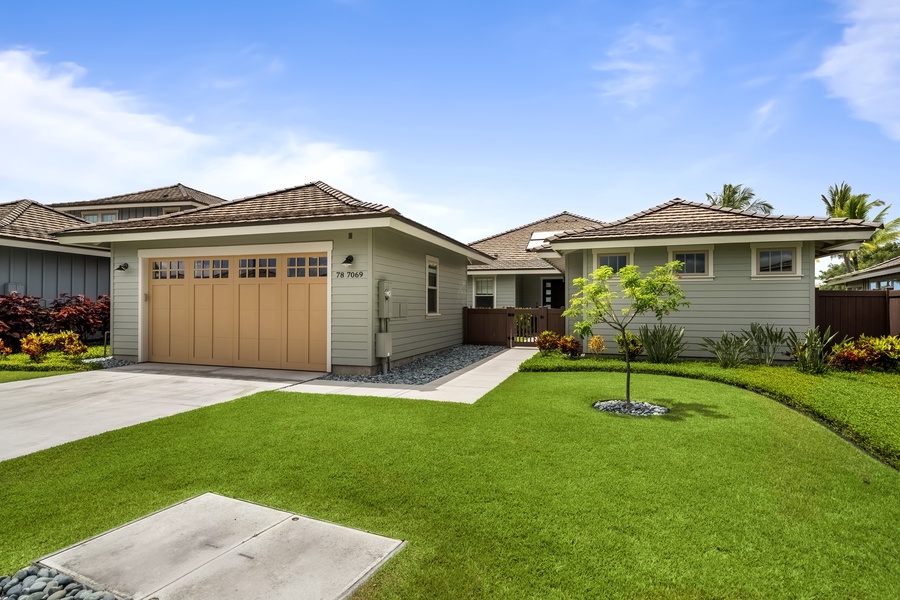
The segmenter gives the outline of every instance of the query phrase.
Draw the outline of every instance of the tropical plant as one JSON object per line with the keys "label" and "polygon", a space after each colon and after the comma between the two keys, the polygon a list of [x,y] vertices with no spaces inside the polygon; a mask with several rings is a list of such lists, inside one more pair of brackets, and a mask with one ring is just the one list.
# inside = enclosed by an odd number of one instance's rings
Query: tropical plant
{"label": "tropical plant", "polygon": [[558,349],[560,337],[561,337],[558,333],[551,331],[545,329],[538,337],[536,341],[536,345],[542,355],[546,355],[555,350]]}
{"label": "tropical plant", "polygon": [[595,358],[598,358],[602,352],[606,349],[605,339],[601,336],[597,335],[591,336],[588,346],[590,351],[591,351]]}
{"label": "tropical plant", "polygon": [[[870,200],[870,194],[854,194],[851,187],[845,182],[829,186],[827,197],[824,193],[821,197],[826,209],[826,213],[829,217],[855,219],[872,222],[883,222],[883,228],[878,230],[869,240],[863,243],[858,251],[844,251],[843,256],[846,272],[853,272],[860,268],[860,254],[872,254],[885,247],[895,243],[900,239],[900,218],[887,221],[887,212],[892,207],[880,199]],[[870,214],[874,208],[882,208],[874,217]]]}
{"label": "tropical plant", "polygon": [[651,327],[645,324],[639,327],[639,337],[647,356],[648,362],[665,364],[675,362],[684,350],[686,346],[684,339],[685,328],[678,328],[674,325],[663,325],[658,323]]}
{"label": "tropical plant", "polygon": [[833,341],[837,334],[831,334],[829,326],[821,333],[818,327],[808,329],[802,337],[792,330],[787,333],[788,354],[794,359],[796,368],[802,372],[810,374],[822,374],[828,371],[829,366],[828,355],[828,345]]}
{"label": "tropical plant", "polygon": [[0,296],[0,340],[15,351],[19,350],[20,342],[27,335],[35,331],[40,331],[46,328],[49,318],[49,313],[41,304],[40,298],[33,296],[22,296],[14,292],[8,295]]}
{"label": "tropical plant", "polygon": [[774,208],[771,204],[763,200],[757,198],[755,193],[751,187],[740,184],[735,185],[731,184],[724,184],[721,192],[707,193],[706,196],[709,203],[714,206],[719,206],[738,210],[770,215]]}
{"label": "tropical plant", "polygon": [[854,371],[864,371],[869,368],[887,371],[897,370],[900,365],[900,336],[893,336],[873,337],[862,335],[856,340],[845,340],[833,347],[829,357],[829,364],[838,369]]}
{"label": "tropical plant", "polygon": [[617,352],[623,356],[630,352],[631,357],[637,357],[642,355],[644,351],[643,345],[641,339],[636,335],[629,331],[624,331],[624,333],[619,333],[615,335],[614,340],[617,345]]}
{"label": "tropical plant", "polygon": [[745,362],[749,355],[749,347],[751,342],[748,338],[727,332],[723,332],[722,337],[718,340],[706,337],[704,337],[701,346],[715,356],[719,365],[724,368],[731,368],[739,366]]}
{"label": "tropical plant", "polygon": [[[634,318],[645,313],[654,313],[658,320],[683,306],[689,305],[677,281],[677,274],[683,265],[678,260],[657,267],[644,277],[635,265],[627,265],[614,274],[619,278],[619,287],[630,304],[618,310],[612,304],[621,296],[610,288],[610,280],[615,272],[608,266],[599,267],[587,278],[577,278],[572,282],[577,289],[563,315],[569,317],[577,317],[592,324],[604,323],[623,336]],[[630,405],[631,354],[626,343],[626,404]]]}
{"label": "tropical plant", "polygon": [[576,358],[580,356],[582,347],[581,342],[573,336],[564,336],[560,338],[559,337],[558,348],[562,354],[571,358]]}
{"label": "tropical plant", "polygon": [[786,340],[786,336],[782,328],[777,328],[770,324],[763,325],[756,323],[751,323],[750,327],[750,331],[743,330],[744,337],[749,340],[748,350],[750,354],[757,363],[772,366]]}

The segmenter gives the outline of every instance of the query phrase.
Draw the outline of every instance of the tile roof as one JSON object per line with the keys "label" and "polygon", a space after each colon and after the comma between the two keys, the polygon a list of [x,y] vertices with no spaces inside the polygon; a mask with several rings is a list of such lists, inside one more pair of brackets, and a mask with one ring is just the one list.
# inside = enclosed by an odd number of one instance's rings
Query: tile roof
{"label": "tile roof", "polygon": [[69,229],[66,233],[122,232],[129,231],[186,229],[195,227],[233,225],[247,225],[278,222],[291,222],[303,220],[320,220],[380,215],[400,216],[396,210],[387,206],[360,201],[322,182],[314,182],[299,186],[270,192],[224,203],[192,209],[168,215],[94,224],[74,230]]}
{"label": "tile roof", "polygon": [[66,228],[70,228],[86,224],[84,220],[78,217],[60,212],[52,208],[31,200],[24,199],[16,201],[0,204],[0,237],[42,242],[58,243],[52,232]]}
{"label": "tile roof", "polygon": [[900,274],[900,255],[893,258],[860,270],[836,276],[827,280],[826,283],[831,284],[835,284],[865,279],[871,276],[886,274]]}
{"label": "tile roof", "polygon": [[56,203],[49,205],[56,208],[64,208],[99,205],[136,204],[169,203],[173,202],[188,201],[208,205],[218,204],[226,201],[225,199],[179,184],[131,193],[83,201]]}
{"label": "tile roof", "polygon": [[783,232],[812,231],[850,231],[857,232],[880,228],[882,224],[860,220],[837,218],[766,215],[678,199],[674,199],[621,220],[590,228],[580,228],[547,239],[551,242],[555,241],[566,242],[580,240],[624,240],[640,238]]}
{"label": "tile roof", "polygon": [[471,265],[468,270],[508,270],[531,269],[555,269],[554,266],[526,250],[534,232],[556,232],[602,225],[604,222],[566,212],[561,213],[470,243],[472,247],[497,258],[487,265]]}

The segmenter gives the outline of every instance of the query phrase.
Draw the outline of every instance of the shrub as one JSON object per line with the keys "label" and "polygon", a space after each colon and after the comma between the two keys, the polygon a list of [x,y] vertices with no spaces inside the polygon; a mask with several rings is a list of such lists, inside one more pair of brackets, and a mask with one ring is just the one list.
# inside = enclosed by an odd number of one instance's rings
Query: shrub
{"label": "shrub", "polygon": [[748,348],[750,344],[750,340],[742,336],[735,335],[724,331],[722,337],[718,340],[704,337],[701,346],[715,356],[719,365],[724,368],[731,368],[739,366],[748,359]]}
{"label": "shrub", "polygon": [[900,368],[900,336],[870,337],[864,335],[855,340],[846,340],[834,346],[828,359],[831,366],[842,370],[862,372],[870,368],[879,370],[892,371]]}
{"label": "shrub", "polygon": [[602,336],[595,335],[591,337],[588,346],[590,351],[597,357],[606,349],[605,340]]}
{"label": "shrub", "polygon": [[779,351],[786,341],[786,337],[782,328],[776,328],[771,324],[762,325],[755,323],[751,323],[749,332],[745,330],[743,333],[745,338],[749,340],[748,352],[757,363],[772,366]]}
{"label": "shrub", "polygon": [[580,356],[582,347],[581,342],[573,336],[564,336],[559,339],[558,348],[563,354],[572,358],[576,358]]}
{"label": "shrub", "polygon": [[615,341],[618,347],[618,353],[624,355],[625,355],[625,339],[628,343],[628,350],[631,357],[637,357],[643,354],[644,348],[639,337],[626,330],[624,336],[620,333],[615,336]]}
{"label": "shrub", "polygon": [[75,332],[70,331],[58,332],[60,333],[34,332],[29,334],[23,338],[20,343],[22,353],[28,355],[33,362],[40,362],[47,353],[52,350],[58,350],[69,356],[78,356],[86,353],[88,349]]}
{"label": "shrub", "polygon": [[5,296],[0,296],[0,341],[15,351],[19,349],[21,339],[35,331],[45,330],[49,320],[49,312],[40,303],[40,299],[34,296],[21,296],[14,292]]}
{"label": "shrub", "polygon": [[787,335],[789,354],[795,361],[796,368],[801,372],[811,374],[822,374],[828,371],[829,366],[827,348],[836,335],[830,333],[830,326],[824,332],[820,332],[818,327],[808,329],[802,338],[792,330]]}
{"label": "shrub", "polygon": [[667,325],[655,324],[652,328],[647,325],[642,325],[639,329],[639,337],[647,356],[648,361],[654,363],[674,363],[685,348],[686,344],[683,339],[685,332],[684,328],[677,328],[673,325]]}
{"label": "shrub", "polygon": [[544,331],[537,337],[536,344],[541,354],[545,355],[553,351],[558,349],[561,336],[557,333],[552,331]]}
{"label": "shrub", "polygon": [[87,337],[108,329],[109,315],[109,297],[104,295],[99,297],[97,301],[92,301],[84,295],[71,296],[64,294],[50,304],[51,327],[55,331],[72,331],[83,337]]}
{"label": "shrub", "polygon": [[4,358],[13,353],[12,348],[8,347],[1,339],[0,342],[0,359]]}

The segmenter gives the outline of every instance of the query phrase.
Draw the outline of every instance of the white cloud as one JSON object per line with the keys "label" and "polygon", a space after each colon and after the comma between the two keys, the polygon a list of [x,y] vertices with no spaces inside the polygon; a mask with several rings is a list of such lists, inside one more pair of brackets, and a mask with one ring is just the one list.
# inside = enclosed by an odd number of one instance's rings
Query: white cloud
{"label": "white cloud", "polygon": [[641,24],[634,24],[608,49],[606,60],[593,65],[594,70],[609,74],[608,78],[600,84],[601,96],[610,98],[632,107],[647,103],[659,88],[670,85],[681,85],[687,82],[695,70],[695,60],[690,53],[681,53],[678,46],[679,42],[674,35],[665,33],[666,27],[661,27],[659,32],[650,31]]}
{"label": "white cloud", "polygon": [[280,133],[273,139],[261,130],[253,136],[234,139],[197,132],[144,109],[132,95],[79,84],[85,70],[73,64],[47,65],[35,51],[17,49],[0,52],[0,129],[4,137],[0,149],[0,202],[26,197],[45,202],[84,200],[181,182],[230,199],[321,179],[363,200],[393,205],[403,212],[405,206],[413,207],[410,195],[398,191],[377,153]]}
{"label": "white cloud", "polygon": [[844,31],[841,43],[826,49],[823,61],[813,74],[823,80],[831,95],[845,99],[858,118],[878,124],[889,138],[900,140],[900,4],[894,0],[851,0],[845,3],[847,26]]}
{"label": "white cloud", "polygon": [[765,138],[769,137],[775,133],[781,127],[782,121],[778,108],[778,101],[771,99],[760,106],[753,112],[754,128],[755,132]]}

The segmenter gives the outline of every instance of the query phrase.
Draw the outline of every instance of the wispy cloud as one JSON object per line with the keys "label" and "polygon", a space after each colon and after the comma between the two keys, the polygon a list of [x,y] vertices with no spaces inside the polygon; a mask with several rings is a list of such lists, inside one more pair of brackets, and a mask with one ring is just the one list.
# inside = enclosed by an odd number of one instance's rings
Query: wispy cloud
{"label": "wispy cloud", "polygon": [[772,99],[767,101],[755,109],[753,113],[754,131],[759,135],[765,138],[769,137],[778,131],[782,125],[782,121],[777,100]]}
{"label": "wispy cloud", "polygon": [[391,204],[401,209],[411,196],[399,191],[376,152],[345,147],[338,143],[304,138],[289,132],[236,139],[191,130],[186,126],[145,110],[136,96],[79,84],[85,69],[71,64],[47,65],[35,51],[17,49],[0,52],[0,126],[4,143],[0,145],[0,201],[26,197],[45,202],[86,199],[170,184],[179,181],[225,197],[232,198],[321,179],[369,201]]}
{"label": "wispy cloud", "polygon": [[656,91],[666,86],[681,85],[687,82],[696,70],[696,56],[680,46],[680,41],[674,34],[669,32],[670,27],[661,25],[651,29],[639,23],[631,26],[615,41],[606,53],[606,59],[593,65],[594,70],[607,74],[607,78],[600,84],[601,96],[612,99],[630,107],[635,107],[650,101]]}
{"label": "wispy cloud", "polygon": [[813,74],[823,80],[831,95],[847,101],[856,117],[878,124],[889,138],[900,140],[900,4],[894,0],[848,0],[845,4],[845,17],[848,24],[844,31],[841,43],[827,49],[822,62]]}

